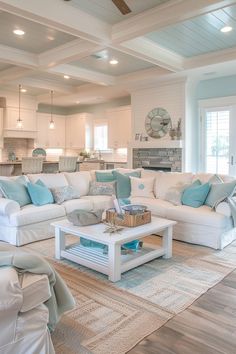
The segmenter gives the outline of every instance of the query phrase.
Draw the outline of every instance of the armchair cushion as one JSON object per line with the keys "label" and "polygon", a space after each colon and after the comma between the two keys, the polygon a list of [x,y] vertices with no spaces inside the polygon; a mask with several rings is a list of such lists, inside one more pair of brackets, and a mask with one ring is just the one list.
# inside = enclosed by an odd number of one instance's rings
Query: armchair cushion
{"label": "armchair cushion", "polygon": [[50,286],[49,283],[47,275],[36,274],[28,273],[28,272],[23,274],[19,274],[19,280],[20,282],[23,295],[23,303],[20,312],[25,312],[30,310],[38,306],[48,300],[51,296]]}

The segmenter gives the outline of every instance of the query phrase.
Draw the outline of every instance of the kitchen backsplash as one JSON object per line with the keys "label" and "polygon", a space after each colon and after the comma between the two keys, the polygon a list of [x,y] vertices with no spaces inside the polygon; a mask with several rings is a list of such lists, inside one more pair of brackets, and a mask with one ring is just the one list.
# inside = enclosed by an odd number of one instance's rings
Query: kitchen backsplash
{"label": "kitchen backsplash", "polygon": [[27,156],[31,156],[32,151],[34,147],[33,145],[35,140],[31,139],[26,139],[20,138],[22,139],[16,138],[4,138],[4,146],[2,150],[2,161],[7,161],[9,158],[9,153],[15,153],[15,155],[20,161],[22,157]]}

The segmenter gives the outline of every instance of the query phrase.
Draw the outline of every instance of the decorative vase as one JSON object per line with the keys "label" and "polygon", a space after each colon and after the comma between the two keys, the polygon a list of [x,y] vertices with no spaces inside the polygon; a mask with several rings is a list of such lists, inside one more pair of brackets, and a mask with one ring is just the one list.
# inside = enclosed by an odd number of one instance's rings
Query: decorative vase
{"label": "decorative vase", "polygon": [[176,129],[173,128],[169,130],[169,136],[170,136],[172,140],[174,140],[176,136]]}

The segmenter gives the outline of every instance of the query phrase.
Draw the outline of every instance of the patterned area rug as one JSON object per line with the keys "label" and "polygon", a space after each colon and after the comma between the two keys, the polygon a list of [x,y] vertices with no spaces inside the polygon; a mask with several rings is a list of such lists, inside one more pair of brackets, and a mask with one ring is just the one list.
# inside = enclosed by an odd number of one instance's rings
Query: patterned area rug
{"label": "patterned area rug", "polygon": [[[108,281],[106,276],[66,260],[54,261],[54,239],[50,239],[23,246],[27,249],[47,257],[65,280],[77,300],[77,309],[64,316],[53,336],[54,345],[58,354],[86,354],[90,353],[99,354],[124,354],[145,337],[160,327],[173,316],[185,309],[210,288],[215,285],[236,268],[236,242],[227,247],[222,251],[216,251],[206,247],[192,245],[176,241],[173,242],[173,257],[167,260],[160,258],[124,273],[121,280],[115,284]],[[145,237],[145,242],[159,244],[161,239],[156,236]],[[79,240],[72,235],[69,239],[69,244]]]}

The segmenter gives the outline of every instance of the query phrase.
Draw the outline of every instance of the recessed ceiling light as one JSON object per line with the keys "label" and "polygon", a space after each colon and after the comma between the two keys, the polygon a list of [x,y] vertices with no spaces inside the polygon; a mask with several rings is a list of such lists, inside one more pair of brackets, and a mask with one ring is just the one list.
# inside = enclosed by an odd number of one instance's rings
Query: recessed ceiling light
{"label": "recessed ceiling light", "polygon": [[76,104],[79,104],[81,102],[78,100],[77,99]]}
{"label": "recessed ceiling light", "polygon": [[55,37],[51,36],[47,36],[47,39],[51,41],[55,40]]}
{"label": "recessed ceiling light", "polygon": [[230,26],[226,26],[222,28],[221,27],[221,32],[226,33],[232,31],[233,28]]}
{"label": "recessed ceiling light", "polygon": [[64,79],[70,79],[70,76],[66,75],[64,75]]}
{"label": "recessed ceiling light", "polygon": [[23,93],[27,92],[27,90],[23,88],[21,88],[21,92]]}
{"label": "recessed ceiling light", "polygon": [[19,29],[16,29],[12,32],[15,34],[19,36],[21,36],[25,34],[25,32],[24,31]]}
{"label": "recessed ceiling light", "polygon": [[118,64],[118,60],[113,58],[114,59],[112,59],[108,62],[112,65],[114,65]]}

